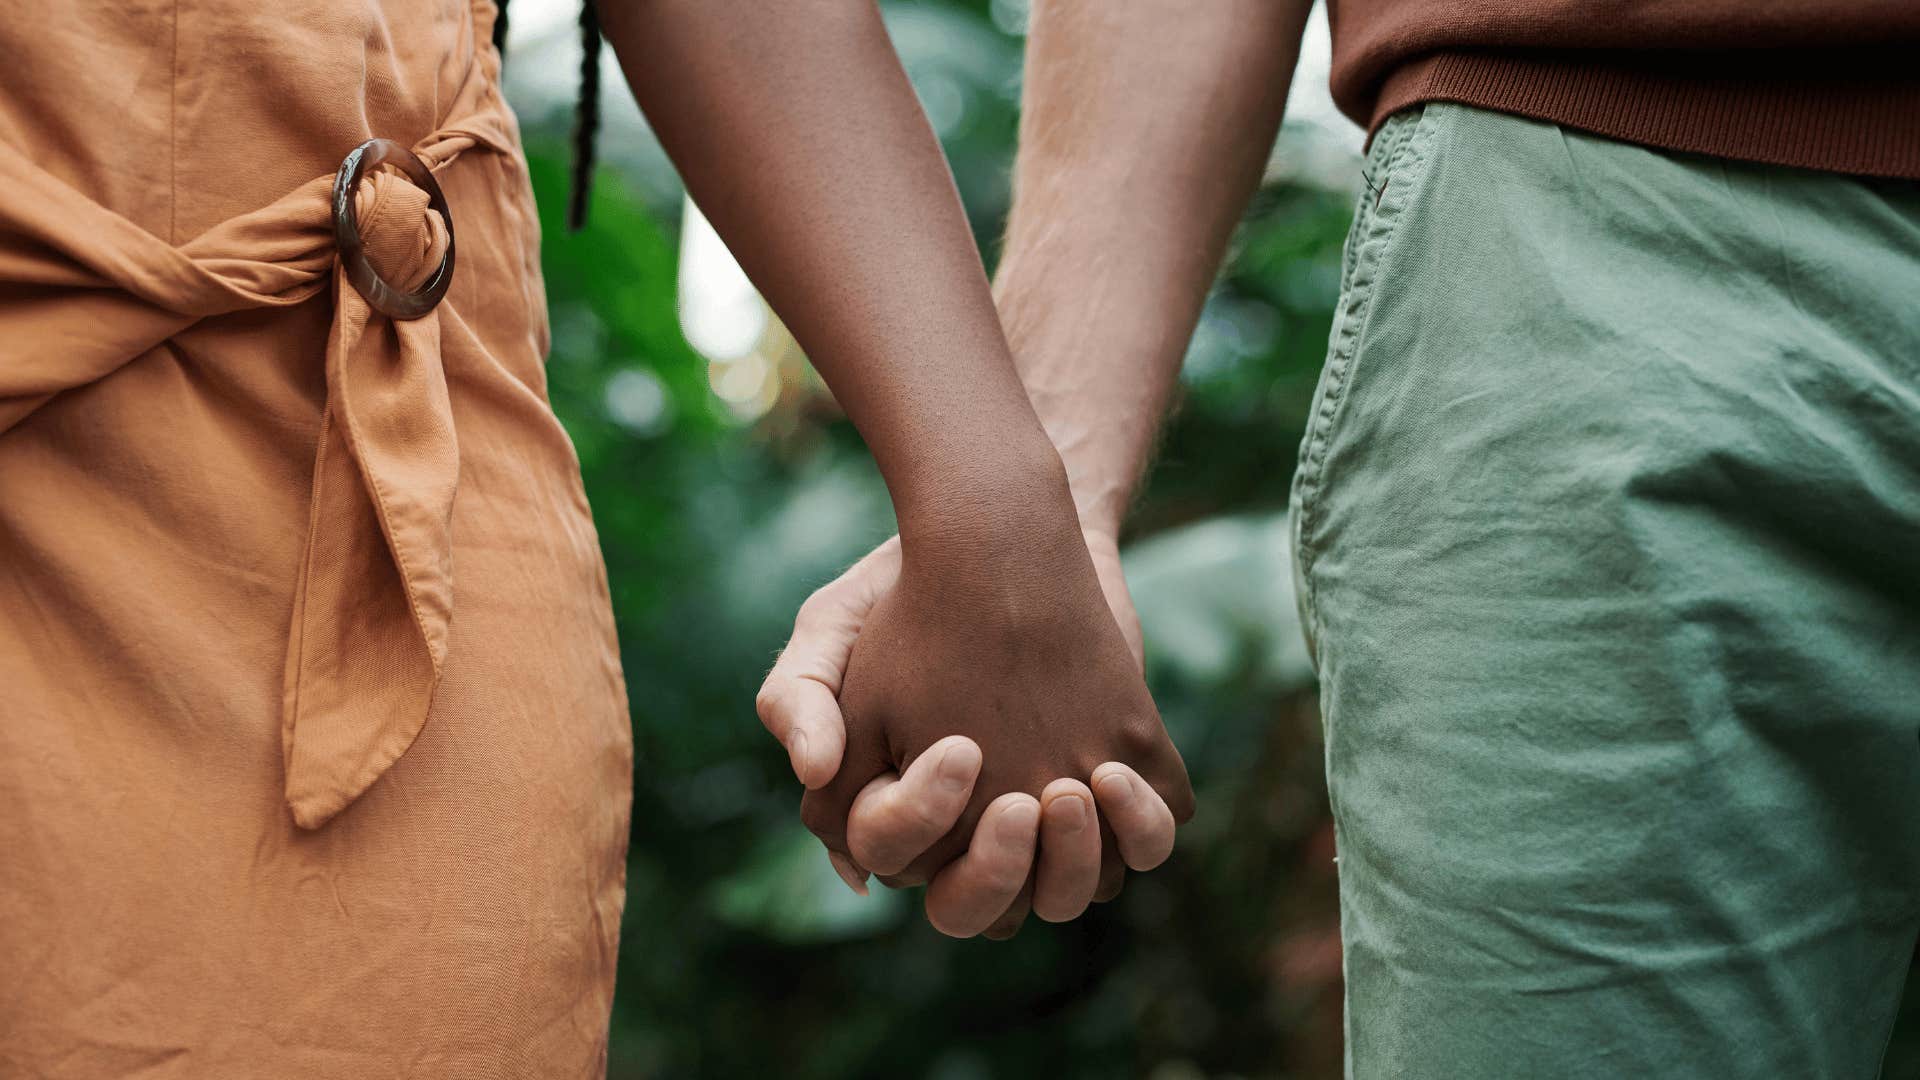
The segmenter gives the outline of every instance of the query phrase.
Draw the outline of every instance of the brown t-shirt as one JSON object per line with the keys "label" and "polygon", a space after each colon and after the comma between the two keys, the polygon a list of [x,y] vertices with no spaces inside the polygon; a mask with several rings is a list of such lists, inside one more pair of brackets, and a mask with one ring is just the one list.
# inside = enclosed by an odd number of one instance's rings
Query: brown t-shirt
{"label": "brown t-shirt", "polygon": [[1920,0],[1328,0],[1333,40],[1332,94],[1344,113],[1372,130],[1393,112],[1424,101],[1453,101],[1529,116],[1645,145],[1776,164],[1851,173],[1920,179]]}

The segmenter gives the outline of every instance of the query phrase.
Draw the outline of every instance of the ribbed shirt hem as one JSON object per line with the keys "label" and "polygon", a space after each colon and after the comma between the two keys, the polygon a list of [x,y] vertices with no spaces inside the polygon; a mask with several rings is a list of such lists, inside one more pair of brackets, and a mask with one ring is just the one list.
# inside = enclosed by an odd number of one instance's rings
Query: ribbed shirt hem
{"label": "ribbed shirt hem", "polygon": [[1368,127],[1371,133],[1392,113],[1422,102],[1449,101],[1530,117],[1620,140],[1661,148],[1792,167],[1883,177],[1920,179],[1920,79],[1894,74],[1875,51],[1831,57],[1809,69],[1802,58],[1759,50],[1648,62],[1590,53],[1439,52],[1402,65],[1383,84]]}

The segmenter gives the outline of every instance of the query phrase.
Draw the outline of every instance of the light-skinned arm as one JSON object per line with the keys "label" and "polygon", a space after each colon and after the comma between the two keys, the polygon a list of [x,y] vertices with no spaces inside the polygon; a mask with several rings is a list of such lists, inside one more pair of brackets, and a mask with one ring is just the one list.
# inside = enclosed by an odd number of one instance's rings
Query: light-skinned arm
{"label": "light-skinned arm", "polygon": [[1202,5],[1166,0],[1103,3],[1098,0],[1036,0],[1032,10],[1013,210],[993,292],[1026,390],[1066,465],[1082,521],[1093,534],[1116,537],[1150,453],[1183,357],[1233,231],[1257,187],[1279,126],[1310,3],[1306,0],[1214,0]]}
{"label": "light-skinned arm", "polygon": [[[1086,539],[1114,616],[1139,654],[1139,626],[1120,571],[1117,536],[1177,378],[1177,370],[1231,235],[1259,181],[1280,121],[1310,2],[1306,0],[1216,0],[1198,5],[1177,0],[1036,0],[1032,8],[1013,210],[994,292],[1025,388],[1066,467]],[[1105,764],[1089,780],[1118,845],[1104,859],[1096,896],[1113,896],[1126,866],[1146,870],[1172,849],[1171,819],[1154,812],[1151,790],[1140,794],[1125,771]],[[936,792],[907,778],[887,802],[856,805],[851,827],[856,849],[909,850],[951,818]],[[787,654],[827,669],[861,630],[864,598],[888,565],[884,548],[827,589],[836,616],[820,625],[798,624]],[[1008,934],[1026,913],[1017,896],[984,890],[961,893],[933,888],[927,898],[928,917],[941,928],[990,926],[992,937]],[[973,854],[984,861],[1016,864],[1021,850],[980,837]],[[919,858],[898,879],[923,880],[930,868]]]}

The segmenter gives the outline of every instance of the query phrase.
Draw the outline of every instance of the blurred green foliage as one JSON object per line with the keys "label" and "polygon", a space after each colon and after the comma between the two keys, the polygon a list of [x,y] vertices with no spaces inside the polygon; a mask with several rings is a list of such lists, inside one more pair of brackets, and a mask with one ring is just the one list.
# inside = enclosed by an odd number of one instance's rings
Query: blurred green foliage
{"label": "blurred green foliage", "polygon": [[[914,893],[852,897],[797,821],[798,784],[753,715],[752,698],[804,595],[892,531],[886,497],[855,433],[827,407],[784,405],[752,425],[740,425],[710,391],[705,362],[681,337],[675,301],[679,208],[603,169],[585,231],[565,232],[566,116],[526,116],[530,160],[546,233],[544,260],[554,333],[549,372],[551,399],[576,442],[610,573],[632,709],[638,759],[626,911],[611,1055],[613,1077],[1152,1077],[1337,1075],[1339,1060],[1338,958],[1331,846],[1312,693],[1268,661],[1290,611],[1244,602],[1285,573],[1277,526],[1334,302],[1350,196],[1291,185],[1266,189],[1250,212],[1188,358],[1182,399],[1132,526],[1142,574],[1164,584],[1138,587],[1149,634],[1150,679],[1197,783],[1202,808],[1168,867],[1132,880],[1120,899],[1062,927],[1031,921],[1013,942],[949,941],[925,925]],[[1006,4],[892,4],[889,21],[948,150],[978,236],[990,257],[1004,218],[1015,130],[1020,37]],[[644,425],[614,399],[631,391],[649,398]],[[1184,627],[1167,647],[1153,639],[1157,626]]]}

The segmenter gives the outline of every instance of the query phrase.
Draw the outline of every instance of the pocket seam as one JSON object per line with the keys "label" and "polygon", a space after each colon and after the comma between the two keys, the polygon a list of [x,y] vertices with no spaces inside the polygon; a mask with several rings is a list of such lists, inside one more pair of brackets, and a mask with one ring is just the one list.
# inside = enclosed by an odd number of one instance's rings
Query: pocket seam
{"label": "pocket seam", "polygon": [[1374,290],[1393,250],[1398,222],[1424,174],[1432,133],[1443,111],[1437,104],[1428,105],[1383,157],[1381,185],[1365,194],[1353,229],[1366,232],[1359,242],[1341,304],[1323,378],[1324,383],[1310,415],[1300,461],[1293,552],[1299,606],[1310,655],[1317,660],[1323,628],[1312,566],[1319,552],[1317,530],[1328,461],[1362,339],[1371,316]]}

